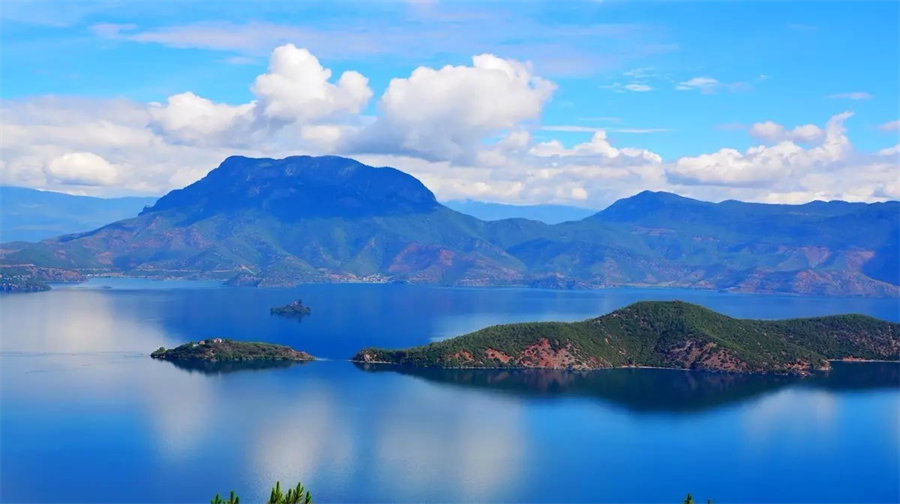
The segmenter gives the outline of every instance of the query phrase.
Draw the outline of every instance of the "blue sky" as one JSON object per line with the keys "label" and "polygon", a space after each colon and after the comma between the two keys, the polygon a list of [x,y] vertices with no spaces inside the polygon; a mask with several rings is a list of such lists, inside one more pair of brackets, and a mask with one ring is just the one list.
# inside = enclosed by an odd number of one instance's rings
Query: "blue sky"
{"label": "blue sky", "polygon": [[[529,130],[533,144],[556,140],[566,147],[589,141],[595,128],[604,129],[611,145],[650,150],[667,163],[732,147],[742,152],[760,143],[759,137],[747,133],[753,124],[770,120],[788,129],[807,124],[822,126],[837,113],[854,112],[843,123],[854,153],[871,154],[897,145],[898,130],[887,125],[900,117],[900,2],[514,2],[330,2],[153,2],[12,2],[5,3],[2,14],[2,100],[19,106],[46,94],[95,100],[123,99],[135,103],[166,102],[169,96],[190,92],[212,102],[236,106],[257,99],[250,87],[256,77],[266,72],[273,49],[286,43],[309,50],[336,79],[345,70],[365,75],[373,95],[358,112],[363,124],[382,114],[379,100],[393,78],[406,79],[417,67],[472,66],[472,55],[485,53],[530,64],[531,74],[556,85],[536,115],[517,119],[517,127]],[[115,189],[68,183],[70,192],[141,192],[134,180]],[[426,155],[427,161],[477,168],[472,160]],[[509,132],[507,127],[486,131],[481,143],[488,146]],[[377,154],[409,155],[401,149],[379,148]],[[708,196],[735,192],[734,183],[717,193],[708,187]],[[439,177],[434,168],[421,168],[432,182]],[[506,196],[512,200],[534,200],[538,195]],[[503,191],[487,192],[485,196],[501,200]],[[884,188],[860,199],[878,199]],[[557,194],[542,199],[567,202]],[[301,149],[315,154],[315,146]]]}

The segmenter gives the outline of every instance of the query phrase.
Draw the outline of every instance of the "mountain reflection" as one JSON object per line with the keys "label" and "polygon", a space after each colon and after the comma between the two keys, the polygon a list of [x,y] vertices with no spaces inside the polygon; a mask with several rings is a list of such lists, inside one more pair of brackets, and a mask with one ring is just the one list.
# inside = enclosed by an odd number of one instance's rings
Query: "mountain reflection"
{"label": "mountain reflection", "polygon": [[422,368],[376,364],[355,363],[358,369],[368,372],[394,372],[445,385],[472,388],[490,392],[529,397],[559,398],[569,396],[594,398],[615,404],[636,412],[690,412],[704,410],[761,396],[789,386],[808,387],[830,390],[857,390],[887,388],[900,388],[900,363],[851,363],[835,362],[832,370],[801,378],[794,376],[722,373],[655,369],[622,369],[591,371],[580,371],[537,369],[456,369]]}
{"label": "mountain reflection", "polygon": [[195,360],[193,361],[166,361],[178,368],[187,371],[191,374],[195,372],[208,375],[217,375],[245,371],[258,371],[289,368],[294,366],[307,364],[310,361],[296,361],[284,360],[262,361],[226,361],[216,362]]}

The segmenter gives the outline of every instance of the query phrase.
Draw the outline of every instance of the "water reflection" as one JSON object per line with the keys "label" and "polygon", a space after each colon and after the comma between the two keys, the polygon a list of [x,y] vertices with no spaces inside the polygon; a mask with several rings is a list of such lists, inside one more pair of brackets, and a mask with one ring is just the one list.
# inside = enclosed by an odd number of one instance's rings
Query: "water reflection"
{"label": "water reflection", "polygon": [[209,375],[216,375],[244,371],[259,371],[288,368],[296,365],[301,366],[307,364],[308,361],[275,360],[269,361],[222,361],[216,362],[197,360],[187,360],[183,361],[165,361],[180,369],[184,370],[190,373],[199,373]]}
{"label": "water reflection", "polygon": [[616,404],[636,412],[684,412],[701,411],[767,394],[789,386],[809,387],[836,391],[887,388],[900,388],[900,363],[851,363],[835,362],[832,370],[804,378],[791,376],[719,373],[653,369],[623,369],[592,371],[581,371],[530,369],[445,369],[354,363],[359,370],[372,373],[393,372],[440,384],[483,390],[487,392],[529,397],[554,398],[568,396],[590,397]]}

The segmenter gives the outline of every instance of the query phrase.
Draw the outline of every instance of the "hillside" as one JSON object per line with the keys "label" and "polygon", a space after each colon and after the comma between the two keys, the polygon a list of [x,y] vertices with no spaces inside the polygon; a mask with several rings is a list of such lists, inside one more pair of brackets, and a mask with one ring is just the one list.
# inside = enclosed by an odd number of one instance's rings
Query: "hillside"
{"label": "hillside", "polygon": [[900,360],[900,325],[860,315],[848,315],[772,321],[734,319],[697,305],[677,302],[639,302],[600,317],[573,323],[552,322],[499,325],[447,340],[405,350],[363,349],[352,360],[360,362],[375,362],[428,367],[484,367],[594,369],[641,366],[739,372],[807,373],[828,366],[828,359],[863,359]]}
{"label": "hillside", "polygon": [[23,241],[36,241],[64,234],[88,231],[112,222],[135,216],[146,206],[152,205],[156,201],[155,197],[100,198],[85,196],[79,196],[12,186],[0,186],[0,242]]}
{"label": "hillside", "polygon": [[237,157],[230,157],[200,181],[166,195],[138,215],[83,233],[66,235],[36,243],[7,243],[0,247],[0,263],[69,269],[84,274],[123,274],[148,277],[217,278],[235,285],[290,286],[307,282],[407,282],[470,286],[529,286],[549,288],[593,288],[624,285],[701,288],[746,292],[777,292],[819,295],[900,296],[900,203],[813,202],[806,205],[768,205],[736,202],[708,203],[665,193],[646,192],[618,201],[605,210],[584,219],[551,225],[527,219],[480,220],[441,205],[419,180],[394,168],[374,168],[346,158],[297,156],[279,160]]}

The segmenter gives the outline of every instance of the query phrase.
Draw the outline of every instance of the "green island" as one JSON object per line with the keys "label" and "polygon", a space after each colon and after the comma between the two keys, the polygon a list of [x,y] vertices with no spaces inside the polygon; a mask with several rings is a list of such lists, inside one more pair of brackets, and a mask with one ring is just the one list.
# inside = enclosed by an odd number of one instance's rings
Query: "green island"
{"label": "green island", "polygon": [[276,315],[288,317],[304,317],[311,314],[311,309],[303,304],[301,300],[296,300],[287,305],[271,308],[269,312],[273,315]]}
{"label": "green island", "polygon": [[450,368],[538,368],[583,370],[626,367],[651,367],[747,373],[774,373],[808,375],[817,370],[830,369],[830,360],[900,360],[900,325],[863,315],[845,315],[783,320],[757,320],[732,318],[700,306],[678,301],[666,302],[639,302],[600,317],[572,323],[556,322],[522,323],[491,326],[469,334],[422,346],[399,350],[365,348],[352,357],[355,362]]}
{"label": "green island", "polygon": [[166,349],[162,346],[151,354],[151,358],[176,362],[195,361],[215,362],[280,361],[291,361],[298,362],[316,360],[313,356],[305,352],[296,350],[287,346],[260,342],[247,342],[218,338],[214,338],[184,344],[172,349]]}

